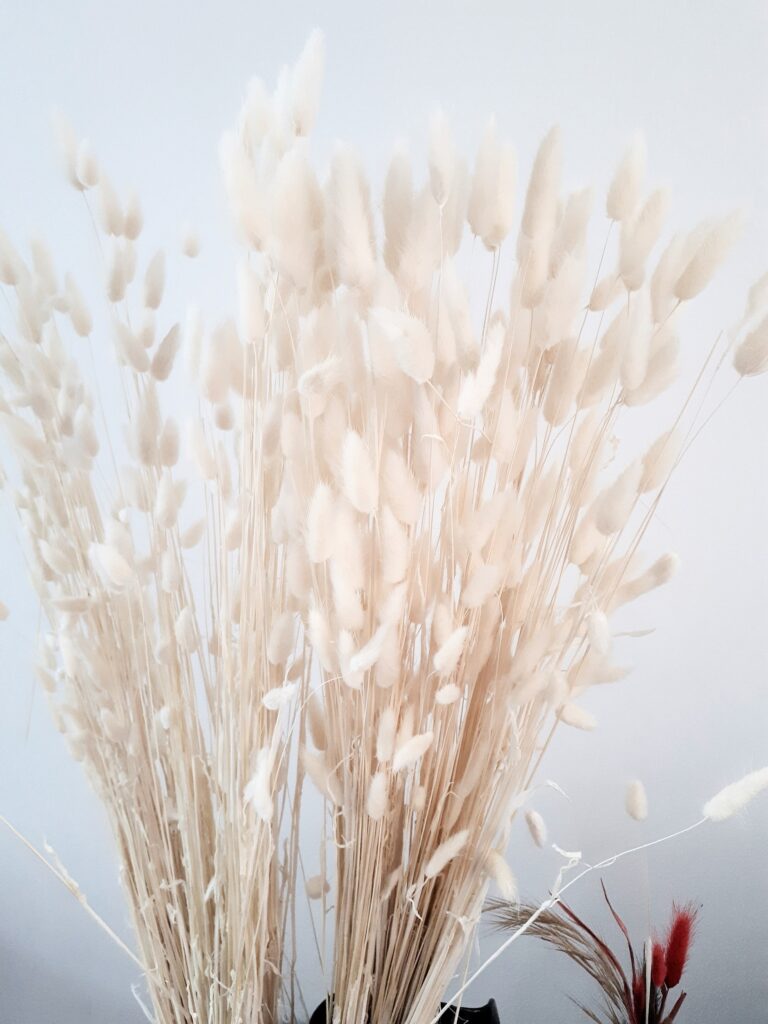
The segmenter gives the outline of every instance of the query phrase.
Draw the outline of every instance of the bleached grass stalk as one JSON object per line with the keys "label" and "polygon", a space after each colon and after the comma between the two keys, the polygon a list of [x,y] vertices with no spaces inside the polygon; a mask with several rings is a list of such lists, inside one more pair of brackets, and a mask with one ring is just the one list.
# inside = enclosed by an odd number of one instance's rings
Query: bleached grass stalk
{"label": "bleached grass stalk", "polygon": [[[221,141],[222,166],[244,259],[238,271],[238,316],[204,328],[197,312],[174,318],[164,308],[165,257],[141,249],[141,206],[122,200],[85,145],[63,131],[67,176],[86,197],[96,187],[112,327],[96,324],[71,276],[61,288],[52,260],[39,246],[29,262],[0,234],[0,274],[17,312],[0,346],[2,424],[20,462],[21,483],[14,493],[37,590],[52,628],[43,645],[41,679],[74,755],[83,760],[112,817],[157,1021],[276,1021],[281,987],[294,1013],[295,905],[301,789],[305,774],[325,802],[335,864],[306,881],[325,915],[327,883],[333,880],[333,955],[320,943],[339,1024],[422,1024],[433,1015],[472,934],[490,877],[515,885],[498,863],[523,794],[558,724],[590,729],[597,723],[579,702],[591,685],[618,681],[626,670],[612,662],[610,620],[615,610],[670,580],[677,562],[671,554],[647,563],[638,550],[689,433],[688,403],[639,459],[626,461],[615,437],[621,421],[657,398],[675,381],[684,304],[706,286],[733,240],[733,218],[670,241],[653,265],[667,202],[659,190],[644,198],[643,157],[635,145],[610,185],[603,256],[591,282],[586,262],[591,193],[562,194],[559,131],[548,133],[535,159],[513,244],[515,155],[490,123],[470,172],[441,115],[432,126],[428,172],[416,186],[407,154],[398,151],[387,174],[379,219],[359,160],[349,147],[338,147],[324,181],[314,171],[307,139],[315,114],[323,45],[316,35],[272,96],[253,82],[235,129]],[[96,408],[72,351],[86,338],[104,347],[111,332],[121,367],[128,451],[109,445],[117,473],[106,477]],[[180,429],[162,408],[175,368],[183,321],[186,362],[199,381],[200,407],[186,426],[186,463],[179,460]],[[480,316],[458,270],[466,223],[486,248],[487,287]],[[749,376],[768,367],[762,324],[736,347],[735,370]],[[500,284],[500,247],[515,244],[512,280]],[[756,286],[744,326],[752,325],[768,297]],[[185,509],[185,479],[199,508]]]}
{"label": "bleached grass stalk", "polygon": [[101,916],[97,914],[89,904],[83,891],[74,880],[64,871],[58,868],[37,849],[4,817],[0,816],[0,823],[5,827],[54,875],[61,884],[65,886],[86,912],[114,943],[143,971],[144,965]]}

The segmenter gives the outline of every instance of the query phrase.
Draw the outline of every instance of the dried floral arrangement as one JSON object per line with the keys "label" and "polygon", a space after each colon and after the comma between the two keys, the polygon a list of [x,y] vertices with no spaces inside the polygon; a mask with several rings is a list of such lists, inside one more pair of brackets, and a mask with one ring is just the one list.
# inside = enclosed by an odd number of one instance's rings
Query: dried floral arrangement
{"label": "dried floral arrangement", "polygon": [[[73,756],[82,761],[110,816],[156,1024],[273,1022],[308,1011],[296,979],[296,905],[304,887],[318,909],[317,945],[340,1024],[425,1024],[433,1019],[474,932],[490,880],[510,899],[516,884],[505,857],[511,825],[557,727],[594,728],[580,696],[625,674],[611,659],[611,614],[669,580],[677,565],[671,552],[646,562],[639,548],[671,473],[698,425],[689,398],[733,347],[735,371],[745,377],[768,369],[768,276],[754,285],[738,328],[715,344],[680,411],[638,459],[624,460],[617,425],[675,381],[685,306],[706,288],[736,237],[738,218],[710,221],[669,241],[657,255],[668,200],[663,189],[645,194],[642,148],[633,145],[613,176],[607,197],[606,245],[596,273],[586,266],[592,193],[561,194],[561,143],[556,129],[544,137],[524,193],[516,242],[509,241],[517,216],[514,152],[489,122],[471,170],[456,151],[445,117],[431,124],[427,178],[415,186],[407,153],[397,150],[376,205],[355,151],[339,146],[321,182],[310,159],[309,142],[322,78],[323,40],[316,34],[272,95],[255,82],[220,153],[242,256],[237,272],[239,309],[215,325],[164,304],[166,257],[143,251],[139,200],[120,196],[89,147],[64,124],[60,131],[69,180],[95,210],[105,261],[107,316],[92,315],[83,282],[58,272],[47,246],[35,240],[26,258],[0,234],[0,278],[16,311],[0,337],[0,421],[18,463],[12,496],[48,629],[42,637],[39,678]],[[120,370],[122,438],[88,376],[87,348],[113,345]],[[320,874],[304,879],[300,846],[301,803],[310,793],[325,801]],[[195,384],[184,429],[169,412],[181,349]],[[462,268],[467,233],[477,240],[472,258],[488,285],[478,314]],[[517,256],[509,280],[500,280],[504,243]],[[529,809],[528,825],[543,842],[543,821]],[[194,258],[199,242],[190,234],[183,253]]]}
{"label": "dried floral arrangement", "polygon": [[[577,1002],[586,1017],[598,1024],[674,1024],[686,998],[687,992],[673,992],[680,984],[689,956],[698,911],[691,905],[673,905],[672,918],[665,938],[646,941],[640,951],[633,948],[627,927],[613,907],[603,885],[603,893],[612,915],[626,942],[630,969],[628,974],[622,965],[620,956],[563,901],[536,918],[528,933],[565,954],[594,980],[602,991],[604,1006],[601,1014]],[[500,929],[517,929],[536,913],[538,907],[492,899],[488,907]]]}

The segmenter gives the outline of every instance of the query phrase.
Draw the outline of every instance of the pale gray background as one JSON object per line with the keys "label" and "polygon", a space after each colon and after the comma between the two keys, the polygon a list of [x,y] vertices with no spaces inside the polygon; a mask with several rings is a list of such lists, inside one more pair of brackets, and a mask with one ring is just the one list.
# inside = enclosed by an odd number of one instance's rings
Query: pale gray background
{"label": "pale gray background", "polygon": [[[316,23],[327,33],[328,69],[315,149],[322,161],[337,136],[355,141],[378,178],[395,138],[406,136],[418,158],[430,111],[441,103],[466,149],[475,145],[485,115],[495,110],[527,170],[537,140],[554,120],[563,125],[569,185],[604,184],[626,139],[639,127],[647,137],[652,175],[672,188],[676,227],[742,204],[751,216],[743,244],[687,323],[687,350],[692,364],[739,310],[746,286],[768,266],[768,119],[766,115],[768,19],[764,3],[680,2],[456,2],[277,4],[220,0],[216,3],[2,0],[0,10],[0,222],[21,242],[37,230],[49,237],[63,265],[97,273],[84,209],[56,173],[49,126],[50,109],[57,103],[96,147],[120,188],[133,183],[143,195],[150,241],[174,240],[185,217],[198,224],[206,251],[199,267],[171,274],[171,294],[223,309],[233,290],[223,198],[218,182],[217,143],[253,73],[273,82],[281,63],[293,58]],[[550,789],[536,799],[557,842],[593,860],[695,821],[702,801],[725,782],[768,761],[768,437],[768,379],[742,385],[694,448],[671,488],[648,546],[678,550],[684,567],[672,586],[635,607],[630,622],[658,630],[626,651],[637,667],[628,681],[588,698],[602,726],[594,736],[563,732],[542,770],[571,794],[570,804]],[[704,907],[688,981],[689,1003],[679,1020],[699,1024],[768,1021],[768,800],[737,819],[624,861],[604,875],[616,902],[641,936],[649,919],[664,924],[672,897],[698,899]],[[128,937],[113,855],[101,810],[51,726],[30,674],[36,615],[6,512],[0,538],[0,596],[14,612],[0,631],[0,811],[36,844],[48,838],[100,913]],[[9,835],[0,829],[0,1024],[129,1024],[143,1019],[129,991],[136,971],[50,875]],[[474,1002],[496,995],[506,1024],[578,1020],[565,992],[587,992],[553,955],[521,942],[476,985]],[[538,853],[520,831],[510,856],[527,896],[542,897],[559,861],[553,852]],[[645,779],[651,803],[650,821],[638,826],[622,813],[624,784],[633,775]],[[609,930],[593,875],[572,896],[576,906]],[[319,1000],[323,982],[306,951],[308,999]]]}

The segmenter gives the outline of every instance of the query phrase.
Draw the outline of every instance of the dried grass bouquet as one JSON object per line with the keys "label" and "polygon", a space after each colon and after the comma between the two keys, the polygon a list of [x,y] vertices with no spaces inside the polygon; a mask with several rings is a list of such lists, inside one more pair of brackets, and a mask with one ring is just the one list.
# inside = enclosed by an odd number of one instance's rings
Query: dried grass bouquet
{"label": "dried grass bouquet", "polygon": [[[32,580],[46,618],[38,674],[58,726],[109,812],[156,1024],[266,1024],[307,1014],[297,983],[297,905],[305,890],[316,901],[318,947],[338,1024],[429,1024],[467,950],[491,879],[510,898],[516,885],[505,857],[511,825],[556,729],[595,726],[580,700],[589,687],[617,681],[625,672],[611,657],[611,615],[670,579],[678,562],[671,552],[646,558],[640,547],[669,477],[699,423],[690,400],[733,345],[736,374],[752,375],[768,368],[768,277],[757,282],[738,328],[715,344],[676,416],[658,426],[640,457],[627,458],[617,431],[675,381],[686,306],[706,288],[736,237],[738,217],[709,222],[662,242],[668,195],[645,187],[642,148],[632,146],[609,184],[599,266],[587,265],[592,192],[562,193],[560,134],[544,137],[520,200],[513,150],[489,121],[471,168],[457,151],[444,116],[432,120],[426,175],[415,178],[407,153],[397,150],[375,201],[355,150],[339,145],[322,177],[312,162],[309,142],[322,78],[323,44],[317,33],[271,95],[255,81],[220,152],[239,243],[238,309],[219,323],[164,302],[164,283],[176,264],[142,245],[139,201],[118,192],[88,146],[63,125],[60,132],[69,180],[96,216],[106,284],[61,274],[44,242],[22,254],[0,235],[0,279],[13,308],[0,337],[0,420],[17,468],[8,471]],[[301,801],[324,801],[320,875],[304,878],[300,842]],[[113,347],[119,369],[119,404],[90,373],[89,349]],[[177,363],[182,349],[195,386],[185,390]],[[189,234],[183,252],[194,258],[199,241]],[[529,825],[541,839],[543,823],[529,810]]]}

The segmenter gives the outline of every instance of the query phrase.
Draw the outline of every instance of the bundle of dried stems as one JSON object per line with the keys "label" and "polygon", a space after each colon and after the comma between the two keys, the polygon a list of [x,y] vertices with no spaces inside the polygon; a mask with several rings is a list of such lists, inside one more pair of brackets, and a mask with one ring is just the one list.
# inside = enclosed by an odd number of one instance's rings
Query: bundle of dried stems
{"label": "bundle of dried stems", "polygon": [[[14,495],[34,585],[48,620],[38,672],[57,722],[109,811],[157,1022],[274,1022],[294,1007],[295,926],[301,784],[307,776],[325,800],[330,869],[305,885],[333,921],[333,949],[320,943],[340,1024],[422,1024],[431,1019],[472,935],[490,878],[509,896],[516,885],[504,858],[512,818],[557,724],[591,730],[595,721],[578,701],[588,687],[622,677],[611,657],[610,614],[671,578],[675,555],[644,562],[638,547],[691,430],[682,411],[638,458],[624,464],[616,423],[659,396],[675,379],[684,306],[706,287],[733,241],[737,219],[708,222],[670,241],[650,268],[667,207],[664,191],[644,192],[642,150],[634,145],[613,176],[606,207],[617,248],[616,266],[586,286],[590,191],[560,196],[560,134],[551,130],[538,151],[524,198],[511,281],[499,284],[500,254],[516,218],[514,155],[490,121],[469,172],[441,115],[431,124],[427,181],[415,187],[407,154],[397,151],[388,170],[379,216],[355,151],[337,147],[324,182],[317,178],[307,148],[322,75],[323,43],[317,34],[271,96],[256,82],[220,152],[244,257],[238,271],[239,313],[208,330],[197,315],[180,318],[164,306],[165,256],[141,251],[141,206],[119,196],[87,145],[61,129],[69,179],[97,211],[106,264],[109,327],[94,321],[76,279],[59,275],[46,245],[35,241],[27,258],[0,235],[0,277],[15,311],[0,340],[2,426],[20,465]],[[110,332],[121,372],[126,442],[113,441],[77,350],[107,345]],[[734,360],[739,375],[759,373],[768,365],[767,281],[751,291]],[[165,411],[182,343],[200,388],[185,431]],[[474,258],[488,274],[487,297],[478,317],[459,268],[466,223],[485,251]],[[194,257],[198,240],[189,234],[183,252]]]}

